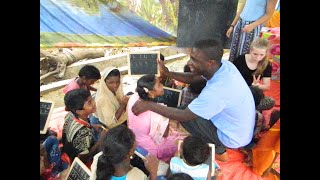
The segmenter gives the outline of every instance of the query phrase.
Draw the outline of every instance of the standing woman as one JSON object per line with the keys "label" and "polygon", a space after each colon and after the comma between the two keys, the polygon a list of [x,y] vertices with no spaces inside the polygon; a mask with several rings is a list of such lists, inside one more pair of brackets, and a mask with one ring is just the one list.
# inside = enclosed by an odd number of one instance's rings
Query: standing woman
{"label": "standing woman", "polygon": [[261,30],[264,23],[268,21],[274,12],[277,0],[245,0],[242,6],[237,13],[226,34],[229,39],[232,32],[233,32],[231,45],[230,48],[230,54],[229,61],[233,62],[236,57],[242,54],[248,53],[249,49],[251,43],[255,37],[259,36]]}

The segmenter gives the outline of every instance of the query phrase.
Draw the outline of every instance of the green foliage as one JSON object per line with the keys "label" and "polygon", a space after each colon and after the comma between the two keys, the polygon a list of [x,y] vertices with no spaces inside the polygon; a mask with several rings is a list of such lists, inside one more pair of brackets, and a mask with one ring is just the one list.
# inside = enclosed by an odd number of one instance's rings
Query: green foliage
{"label": "green foliage", "polygon": [[78,8],[83,10],[87,13],[91,15],[95,15],[99,14],[99,9],[97,0],[69,0],[69,3],[74,6],[78,7]]}
{"label": "green foliage", "polygon": [[164,5],[165,5],[166,10],[168,13],[168,17],[164,14],[164,10],[162,10],[161,3],[157,0],[136,0],[134,1],[139,1],[140,6],[134,7],[137,9],[133,9],[133,8],[130,3],[129,0],[118,0],[121,4],[129,8],[130,7],[132,12],[134,12],[145,20],[149,22],[159,28],[163,30],[172,35],[176,36],[177,32],[177,15],[178,3],[174,2],[172,4],[170,0],[166,0]]}

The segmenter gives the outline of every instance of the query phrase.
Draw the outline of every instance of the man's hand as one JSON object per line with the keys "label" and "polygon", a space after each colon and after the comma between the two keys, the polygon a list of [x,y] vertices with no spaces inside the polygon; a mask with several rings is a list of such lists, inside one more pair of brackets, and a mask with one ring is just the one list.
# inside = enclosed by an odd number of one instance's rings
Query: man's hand
{"label": "man's hand", "polygon": [[169,72],[168,68],[164,65],[164,61],[163,61],[159,59],[157,59],[159,71],[160,71],[160,76],[163,75],[167,76],[167,75]]}
{"label": "man's hand", "polygon": [[133,113],[137,116],[142,113],[150,109],[148,109],[150,103],[154,103],[153,102],[145,101],[137,100],[139,101],[136,101],[134,105],[133,105],[131,110],[132,110]]}

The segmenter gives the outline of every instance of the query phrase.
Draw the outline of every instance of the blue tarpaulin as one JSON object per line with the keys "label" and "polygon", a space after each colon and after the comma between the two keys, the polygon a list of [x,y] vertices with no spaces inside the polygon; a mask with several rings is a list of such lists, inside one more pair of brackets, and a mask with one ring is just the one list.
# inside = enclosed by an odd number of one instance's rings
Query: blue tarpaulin
{"label": "blue tarpaulin", "polygon": [[40,48],[57,47],[101,47],[120,46],[124,47],[129,46],[147,46],[170,45],[175,45],[176,39],[175,37],[156,27],[130,11],[115,0],[107,0],[103,1],[95,0],[40,0]]}

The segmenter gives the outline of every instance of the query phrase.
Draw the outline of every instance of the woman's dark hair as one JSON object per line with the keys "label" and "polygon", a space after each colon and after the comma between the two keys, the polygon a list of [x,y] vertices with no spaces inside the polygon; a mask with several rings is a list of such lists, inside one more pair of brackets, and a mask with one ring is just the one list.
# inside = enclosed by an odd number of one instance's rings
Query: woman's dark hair
{"label": "woman's dark hair", "polygon": [[201,164],[205,162],[209,157],[210,153],[210,149],[208,144],[202,139],[198,137],[193,136],[189,136],[185,138],[182,145],[183,150],[182,154],[183,158],[187,161],[188,164],[193,166]]}
{"label": "woman's dark hair", "polygon": [[206,80],[202,79],[204,80],[193,82],[195,83],[191,83],[189,86],[191,92],[195,94],[200,94],[202,90],[206,85]]}
{"label": "woman's dark hair", "polygon": [[261,101],[265,96],[263,92],[259,87],[255,86],[251,86],[249,87],[252,93],[254,99],[255,105],[256,108],[260,103]]}
{"label": "woman's dark hair", "polygon": [[138,93],[141,99],[146,100],[150,100],[152,99],[148,97],[148,92],[147,92],[143,89],[146,88],[150,91],[153,90],[156,82],[156,76],[154,75],[148,74],[143,76],[139,79],[138,79],[137,83],[137,87],[136,90]]}
{"label": "woman's dark hair", "polygon": [[105,82],[106,80],[107,79],[114,76],[120,77],[120,71],[118,69],[113,69],[106,77],[104,80]]}
{"label": "woman's dark hair", "polygon": [[189,174],[183,173],[178,173],[174,174],[171,174],[168,178],[167,180],[193,180],[193,179]]}
{"label": "woman's dark hair", "polygon": [[102,144],[103,154],[99,157],[97,165],[97,170],[96,172],[97,180],[109,180],[114,173],[115,172],[115,168],[114,166],[121,163],[122,161],[128,157],[130,151],[134,145],[135,141],[135,136],[131,129],[130,129],[123,125],[120,125],[110,129],[106,134],[103,140]]}
{"label": "woman's dark hair", "polygon": [[90,91],[83,89],[76,89],[68,91],[64,97],[65,110],[67,111],[71,111],[75,116],[76,117],[78,117],[76,110],[82,110],[85,102],[86,102],[89,96],[91,96],[91,95]]}
{"label": "woman's dark hair", "polygon": [[97,80],[101,78],[101,76],[100,72],[95,66],[91,65],[86,65],[84,66],[80,69],[79,74],[78,72],[79,77],[85,77],[87,79],[97,79]]}

